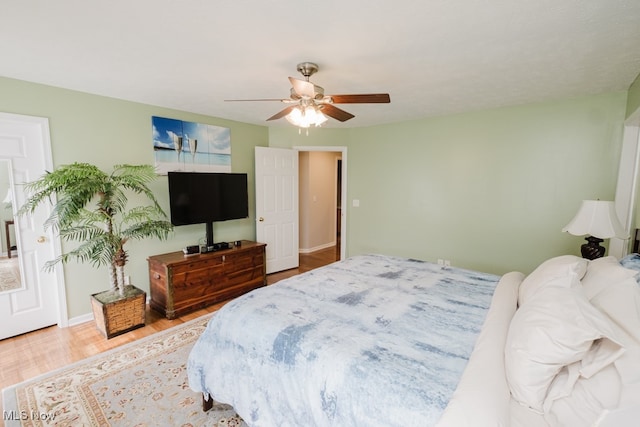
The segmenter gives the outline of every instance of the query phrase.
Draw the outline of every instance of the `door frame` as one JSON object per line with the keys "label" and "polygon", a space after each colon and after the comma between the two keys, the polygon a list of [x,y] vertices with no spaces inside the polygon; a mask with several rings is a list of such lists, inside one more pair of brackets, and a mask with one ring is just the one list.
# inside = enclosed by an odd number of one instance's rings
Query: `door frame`
{"label": "door frame", "polygon": [[294,146],[293,149],[302,152],[337,152],[341,153],[342,164],[341,203],[341,226],[340,232],[341,236],[340,253],[340,258],[341,260],[346,258],[347,239],[347,163],[347,146]]}
{"label": "door frame", "polygon": [[[0,112],[0,120],[11,121],[39,126],[42,137],[42,142],[43,160],[46,170],[52,170],[53,168],[49,122],[48,118],[8,113]],[[66,299],[66,291],[63,270],[59,265],[54,270],[52,275],[55,279],[55,283],[54,290],[56,297],[52,303],[56,304],[57,318],[57,325],[62,328],[68,326],[69,322]],[[13,175],[13,160],[15,156],[2,156],[2,158],[8,161],[14,195],[14,200],[26,200],[26,197],[15,197],[16,194],[22,194],[23,190],[21,185],[16,185],[15,178]],[[50,235],[48,240],[52,246],[53,253],[57,258],[62,252],[60,236],[54,233],[49,233]],[[18,256],[20,256],[20,247],[18,242]],[[20,237],[16,234],[16,239],[20,242]]]}
{"label": "door frame", "polygon": [[640,173],[640,108],[626,119],[624,125],[622,148],[621,151],[615,199],[616,212],[625,230],[631,234],[631,239],[625,239],[611,238],[609,244],[609,255],[612,255],[619,259],[630,253],[633,240],[633,227],[635,223],[638,199],[638,181]]}

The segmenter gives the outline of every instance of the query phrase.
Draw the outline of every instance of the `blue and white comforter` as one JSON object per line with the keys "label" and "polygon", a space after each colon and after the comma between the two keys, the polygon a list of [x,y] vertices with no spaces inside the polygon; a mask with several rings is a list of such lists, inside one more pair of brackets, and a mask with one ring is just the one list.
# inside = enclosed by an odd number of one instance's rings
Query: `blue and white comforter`
{"label": "blue and white comforter", "polygon": [[454,268],[444,269],[433,263],[379,255],[363,255],[338,262],[251,292],[229,303],[216,313],[191,352],[188,363],[189,386],[220,402],[231,404],[250,426],[429,426],[436,423],[452,395],[466,365],[488,310],[499,276]]}

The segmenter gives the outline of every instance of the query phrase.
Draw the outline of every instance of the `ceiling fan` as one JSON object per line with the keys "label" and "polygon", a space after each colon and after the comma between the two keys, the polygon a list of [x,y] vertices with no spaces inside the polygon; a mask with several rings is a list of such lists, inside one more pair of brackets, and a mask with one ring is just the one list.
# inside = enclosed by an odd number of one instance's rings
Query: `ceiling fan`
{"label": "ceiling fan", "polygon": [[309,77],[317,72],[319,68],[317,64],[309,62],[303,62],[297,65],[297,71],[304,76],[305,80],[289,77],[292,86],[289,98],[281,99],[261,99],[227,100],[225,101],[278,101],[291,105],[267,119],[267,121],[279,119],[285,117],[292,123],[301,127],[308,127],[312,124],[318,126],[327,120],[325,115],[343,122],[356,116],[333,105],[336,104],[379,103],[390,103],[390,95],[385,93],[369,94],[357,94],[325,95],[323,88],[309,81]]}

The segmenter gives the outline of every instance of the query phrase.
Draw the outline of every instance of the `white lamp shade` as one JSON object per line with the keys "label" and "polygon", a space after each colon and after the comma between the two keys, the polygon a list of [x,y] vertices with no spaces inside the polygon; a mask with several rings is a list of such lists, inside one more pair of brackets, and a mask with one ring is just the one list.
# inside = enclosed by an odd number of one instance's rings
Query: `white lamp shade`
{"label": "white lamp shade", "polygon": [[583,200],[580,208],[578,212],[568,225],[561,230],[577,236],[590,235],[602,239],[606,239],[614,237],[625,239],[629,238],[629,234],[624,229],[619,220],[615,211],[615,206],[613,201],[588,200]]}

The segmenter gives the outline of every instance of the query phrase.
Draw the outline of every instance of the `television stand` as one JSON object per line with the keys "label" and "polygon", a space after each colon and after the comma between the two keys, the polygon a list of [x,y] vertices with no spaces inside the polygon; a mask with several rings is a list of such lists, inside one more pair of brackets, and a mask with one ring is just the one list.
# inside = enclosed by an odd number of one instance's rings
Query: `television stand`
{"label": "television stand", "polygon": [[252,290],[266,285],[265,243],[242,241],[240,246],[227,244],[228,248],[205,253],[186,255],[181,251],[151,256],[148,258],[150,287],[150,307],[171,319],[207,306],[234,298]]}

